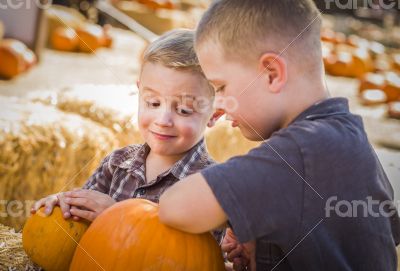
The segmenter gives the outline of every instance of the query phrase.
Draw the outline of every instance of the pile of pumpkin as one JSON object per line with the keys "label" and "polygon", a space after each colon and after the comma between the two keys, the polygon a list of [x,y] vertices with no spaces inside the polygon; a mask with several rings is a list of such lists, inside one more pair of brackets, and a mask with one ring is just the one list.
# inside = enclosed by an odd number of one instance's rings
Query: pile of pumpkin
{"label": "pile of pumpkin", "polygon": [[[154,10],[163,9],[167,9],[171,10],[178,9],[186,9],[186,7],[205,7],[209,4],[208,1],[204,0],[182,0],[178,1],[168,0],[132,0],[144,5],[149,8]],[[114,0],[111,2],[115,3],[119,1],[120,0]]]}
{"label": "pile of pumpkin", "polygon": [[358,79],[360,83],[359,90],[359,95],[361,103],[365,105],[369,105],[388,104],[388,117],[400,118],[400,52],[388,49],[383,45],[377,42],[367,40],[355,35],[346,36],[345,34],[326,28],[321,32],[321,38],[323,46],[323,58],[326,72],[331,75],[349,77]]}
{"label": "pile of pumpkin", "polygon": [[113,5],[128,16],[155,34],[160,35],[170,30],[178,28],[194,28],[201,17],[208,2],[208,0],[177,0],[173,1],[169,0],[112,0]]}
{"label": "pile of pumpkin", "polygon": [[50,9],[46,10],[46,17],[49,30],[48,35],[49,38],[48,43],[49,46],[56,50],[72,52],[78,52],[91,53],[102,47],[111,47],[113,42],[110,32],[111,32],[111,25],[106,25],[103,27],[87,21],[85,17],[77,11],[73,9],[57,5],[52,5]]}
{"label": "pile of pumpkin", "polygon": [[359,95],[361,102],[365,105],[374,105],[387,104],[387,113],[389,117],[393,118],[400,119],[400,73],[390,72],[380,72],[376,73],[368,73],[363,76],[360,81],[359,90]]}
{"label": "pile of pumpkin", "polygon": [[24,249],[32,261],[48,271],[81,270],[108,270],[123,271],[127,270],[140,271],[144,270],[189,271],[205,270],[214,271],[225,270],[222,254],[220,248],[211,234],[189,234],[165,226],[159,221],[157,204],[141,199],[130,199],[118,203],[106,210],[90,224],[85,221],[64,220],[58,206],[54,209],[52,215],[45,217],[42,208],[26,222],[22,236]]}
{"label": "pile of pumpkin", "polygon": [[35,54],[23,43],[17,40],[13,39],[3,39],[3,35],[4,31],[3,26],[0,21],[0,78],[10,79],[20,74],[25,72],[31,68],[37,61]]}
{"label": "pile of pumpkin", "polygon": [[51,34],[51,42],[52,48],[61,51],[90,53],[95,52],[98,48],[105,47],[111,47],[113,41],[109,33],[111,28],[110,24],[103,27],[95,24],[83,24],[75,29],[70,27],[59,27],[54,30]]}

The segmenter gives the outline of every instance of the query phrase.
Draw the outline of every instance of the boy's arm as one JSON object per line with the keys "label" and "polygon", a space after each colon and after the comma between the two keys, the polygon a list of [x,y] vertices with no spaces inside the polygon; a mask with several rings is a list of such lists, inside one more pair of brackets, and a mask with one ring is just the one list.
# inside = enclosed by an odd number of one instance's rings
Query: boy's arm
{"label": "boy's arm", "polygon": [[191,233],[200,233],[210,231],[224,225],[227,220],[227,216],[221,207],[205,179],[199,172],[186,178],[178,182],[170,188],[161,196],[160,201],[159,217],[162,222],[172,227]]}

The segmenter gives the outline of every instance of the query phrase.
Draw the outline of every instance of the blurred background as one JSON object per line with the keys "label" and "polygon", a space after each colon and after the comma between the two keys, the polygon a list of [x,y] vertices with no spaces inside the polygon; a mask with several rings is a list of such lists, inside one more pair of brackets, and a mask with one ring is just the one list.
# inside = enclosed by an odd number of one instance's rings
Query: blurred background
{"label": "blurred background", "polygon": [[[104,156],[115,148],[141,142],[136,123],[137,97],[136,83],[141,61],[141,55],[147,44],[166,31],[176,28],[194,28],[212,0],[55,0],[51,2],[40,0],[0,0],[0,223],[20,231],[33,201],[46,195],[82,185]],[[315,0],[322,12],[324,20],[321,38],[323,45],[323,58],[327,74],[326,82],[332,96],[342,96],[348,98],[352,112],[362,116],[369,137],[395,190],[396,200],[400,199],[400,14],[398,1],[352,0]],[[216,160],[221,162],[234,155],[243,154],[258,144],[245,139],[225,121],[220,121],[215,128],[208,130],[206,137],[209,150]]]}

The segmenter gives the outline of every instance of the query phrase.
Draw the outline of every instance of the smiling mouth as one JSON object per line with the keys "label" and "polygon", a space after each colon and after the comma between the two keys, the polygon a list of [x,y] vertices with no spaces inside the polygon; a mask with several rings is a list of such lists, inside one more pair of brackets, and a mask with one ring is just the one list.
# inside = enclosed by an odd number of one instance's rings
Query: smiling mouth
{"label": "smiling mouth", "polygon": [[152,134],[157,138],[161,140],[166,140],[176,138],[176,136],[167,135],[158,133],[151,131]]}

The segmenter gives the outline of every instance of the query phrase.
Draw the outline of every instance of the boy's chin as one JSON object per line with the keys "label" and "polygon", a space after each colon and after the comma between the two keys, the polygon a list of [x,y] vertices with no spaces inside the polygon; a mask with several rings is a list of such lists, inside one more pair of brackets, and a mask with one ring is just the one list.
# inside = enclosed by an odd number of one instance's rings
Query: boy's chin
{"label": "boy's chin", "polygon": [[240,127],[239,128],[243,136],[247,139],[251,141],[263,141],[269,138],[270,137],[270,133],[269,135],[264,135],[264,134],[257,131],[257,132],[252,129],[247,129]]}
{"label": "boy's chin", "polygon": [[177,148],[173,146],[153,146],[153,147],[149,144],[150,147],[152,152],[155,154],[162,156],[175,156],[184,154],[186,151],[183,149]]}

